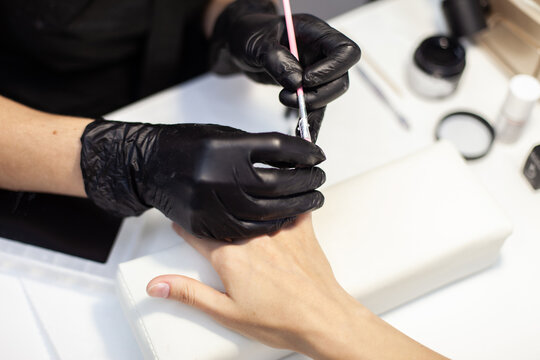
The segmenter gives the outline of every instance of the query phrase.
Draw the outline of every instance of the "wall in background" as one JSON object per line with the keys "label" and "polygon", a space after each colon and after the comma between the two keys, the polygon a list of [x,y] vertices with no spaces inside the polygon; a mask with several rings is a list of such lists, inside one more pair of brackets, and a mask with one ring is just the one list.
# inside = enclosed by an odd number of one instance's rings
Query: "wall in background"
{"label": "wall in background", "polygon": [[371,0],[290,0],[292,9],[294,13],[309,13],[324,19],[328,19],[360,6],[370,1]]}

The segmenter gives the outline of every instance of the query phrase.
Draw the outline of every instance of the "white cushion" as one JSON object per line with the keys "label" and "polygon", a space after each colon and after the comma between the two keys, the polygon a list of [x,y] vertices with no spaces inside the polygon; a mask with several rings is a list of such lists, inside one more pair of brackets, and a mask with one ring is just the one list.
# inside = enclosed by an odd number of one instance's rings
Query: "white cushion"
{"label": "white cushion", "polygon": [[[338,280],[346,290],[376,313],[381,313],[432,290],[487,267],[496,260],[501,246],[510,233],[512,227],[507,217],[469,170],[459,154],[450,144],[442,142],[434,145],[418,153],[323,190],[327,201],[323,208],[314,213],[314,224],[317,236],[332,266]],[[270,348],[223,328],[206,315],[174,301],[150,298],[145,292],[147,282],[157,275],[173,273],[187,275],[223,291],[222,283],[208,262],[185,243],[162,252],[120,264],[117,280],[120,299],[146,359],[215,359],[260,360],[281,358],[290,352]]]}

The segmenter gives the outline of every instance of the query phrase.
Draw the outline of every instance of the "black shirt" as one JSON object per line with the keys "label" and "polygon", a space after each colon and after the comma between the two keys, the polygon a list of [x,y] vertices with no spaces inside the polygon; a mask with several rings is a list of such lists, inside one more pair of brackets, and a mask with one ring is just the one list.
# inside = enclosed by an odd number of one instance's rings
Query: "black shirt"
{"label": "black shirt", "polygon": [[60,114],[93,117],[102,115],[150,94],[180,82],[206,70],[206,45],[201,26],[201,16],[208,1],[201,0],[0,0],[0,94],[37,109]]}
{"label": "black shirt", "polygon": [[[201,19],[207,0],[0,0],[0,94],[37,109],[53,113],[89,117],[101,116],[138,99],[187,79],[206,70],[206,41],[202,33]],[[0,236],[99,262],[106,262],[122,220],[106,213],[88,200],[48,194],[18,193],[0,189]]]}

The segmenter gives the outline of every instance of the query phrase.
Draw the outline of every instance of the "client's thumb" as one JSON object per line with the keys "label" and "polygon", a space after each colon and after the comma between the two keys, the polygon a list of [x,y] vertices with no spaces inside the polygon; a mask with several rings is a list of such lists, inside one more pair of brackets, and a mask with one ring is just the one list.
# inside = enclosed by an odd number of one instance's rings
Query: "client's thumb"
{"label": "client's thumb", "polygon": [[225,294],[211,287],[191,278],[179,275],[162,275],[151,280],[148,284],[146,290],[148,294],[153,297],[160,297],[175,300],[198,309],[212,316],[214,315],[222,317],[226,317],[233,309],[233,304],[230,298]]}

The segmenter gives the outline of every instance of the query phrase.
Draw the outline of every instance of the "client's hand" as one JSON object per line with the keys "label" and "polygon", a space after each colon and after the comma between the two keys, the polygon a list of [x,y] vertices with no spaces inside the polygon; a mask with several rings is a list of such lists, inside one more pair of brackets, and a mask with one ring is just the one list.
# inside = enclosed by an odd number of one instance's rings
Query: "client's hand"
{"label": "client's hand", "polygon": [[165,275],[155,278],[148,284],[147,291],[151,296],[171,298],[194,307],[206,313],[226,327],[271,346],[290,349],[317,359],[361,359],[438,358],[436,354],[402,334],[375,316],[345,292],[335,279],[330,266],[314,235],[310,214],[300,216],[296,222],[275,234],[232,243],[197,238],[175,225],[175,229],[186,241],[211,262],[223,282],[226,292],[222,293],[196,280],[177,275]]}

